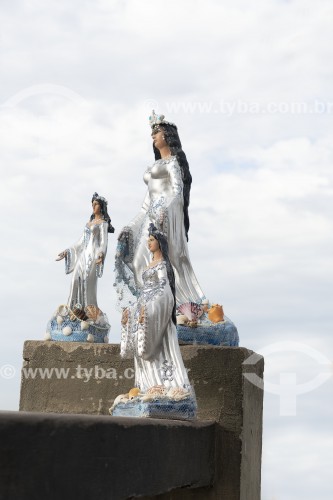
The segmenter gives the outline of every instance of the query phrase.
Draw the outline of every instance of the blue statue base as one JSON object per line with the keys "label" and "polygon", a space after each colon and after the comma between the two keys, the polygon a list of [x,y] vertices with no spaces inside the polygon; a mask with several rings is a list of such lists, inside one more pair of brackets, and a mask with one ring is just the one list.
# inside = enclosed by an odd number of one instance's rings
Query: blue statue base
{"label": "blue statue base", "polygon": [[77,318],[76,319],[70,318],[69,314],[63,314],[63,316],[56,315],[52,317],[48,324],[45,336],[45,340],[67,342],[79,342],[102,343],[108,343],[108,334],[111,326],[108,324],[106,315],[101,316],[101,321],[99,324],[91,320],[83,321]]}
{"label": "blue statue base", "polygon": [[131,400],[125,403],[119,403],[112,411],[112,416],[131,417],[160,418],[166,419],[185,420],[194,420],[196,417],[197,404],[192,398],[188,398],[180,401],[166,400],[156,400],[148,402],[144,402],[139,399]]}
{"label": "blue statue base", "polygon": [[195,327],[191,327],[184,325],[177,325],[177,330],[179,343],[190,344],[225,346],[229,346],[238,347],[239,343],[239,335],[236,327],[228,318],[225,321],[217,323],[205,322]]}

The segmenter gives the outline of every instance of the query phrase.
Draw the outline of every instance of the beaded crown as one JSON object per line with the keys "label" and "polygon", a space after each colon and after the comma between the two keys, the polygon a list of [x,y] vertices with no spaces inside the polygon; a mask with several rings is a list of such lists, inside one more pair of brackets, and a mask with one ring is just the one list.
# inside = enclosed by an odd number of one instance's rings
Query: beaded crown
{"label": "beaded crown", "polygon": [[149,123],[151,128],[158,127],[156,126],[165,124],[168,125],[172,125],[176,127],[177,128],[175,124],[171,122],[166,121],[165,119],[165,115],[161,114],[160,115],[156,114],[154,110],[152,110],[152,112],[150,116],[149,117]]}
{"label": "beaded crown", "polygon": [[92,200],[98,200],[102,201],[106,204],[108,203],[106,199],[103,197],[97,194],[99,193],[95,192],[92,197]]}
{"label": "beaded crown", "polygon": [[149,235],[151,235],[155,237],[157,236],[161,236],[165,238],[166,238],[167,235],[164,233],[158,230],[157,229],[152,222],[151,224],[150,222],[148,230]]}

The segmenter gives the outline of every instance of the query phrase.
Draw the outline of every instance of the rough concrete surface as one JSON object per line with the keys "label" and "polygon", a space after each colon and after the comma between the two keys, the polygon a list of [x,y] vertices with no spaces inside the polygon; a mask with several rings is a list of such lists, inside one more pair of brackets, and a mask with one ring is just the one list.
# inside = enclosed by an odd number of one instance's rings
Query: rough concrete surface
{"label": "rough concrete surface", "polygon": [[[151,496],[145,498],[175,499],[260,500],[261,446],[263,391],[245,378],[243,373],[252,372],[263,378],[263,358],[257,355],[256,364],[244,365],[244,361],[254,353],[246,348],[202,346],[181,346],[182,355],[197,397],[199,420],[215,420],[218,424],[215,432],[216,474],[213,488],[181,489],[156,497]],[[121,360],[118,345],[92,345],[88,344],[32,341],[26,341],[24,348],[24,369],[49,368],[62,368],[69,371],[67,378],[58,378],[54,372],[51,378],[42,378],[37,374],[34,379],[22,372],[20,409],[26,411],[69,413],[106,414],[117,394],[126,393],[134,384],[132,360]],[[87,374],[91,373],[90,379],[84,376],[83,368],[88,369]],[[82,378],[77,377],[79,364]]]}
{"label": "rough concrete surface", "polygon": [[145,494],[154,494],[185,485],[196,487],[212,484],[214,471],[214,448],[215,422],[199,422],[192,424],[186,422],[122,418],[114,418],[103,416],[69,415],[9,412],[0,412],[0,500],[38,500],[42,499],[55,500],[115,500],[135,497]]}

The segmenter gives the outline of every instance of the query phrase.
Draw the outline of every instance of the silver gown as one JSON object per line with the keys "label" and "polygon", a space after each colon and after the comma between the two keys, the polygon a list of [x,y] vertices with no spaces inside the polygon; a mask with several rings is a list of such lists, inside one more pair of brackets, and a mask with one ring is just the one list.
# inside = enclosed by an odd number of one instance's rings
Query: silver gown
{"label": "silver gown", "polygon": [[176,285],[176,297],[177,305],[191,301],[201,303],[205,297],[195,275],[190,261],[184,225],[183,204],[183,185],[180,167],[175,156],[165,159],[156,160],[153,165],[147,169],[144,175],[144,181],[149,187],[140,212],[123,230],[121,234],[126,234],[126,242],[119,242],[116,258],[116,284],[118,293],[119,305],[125,307],[131,303],[129,291],[135,296],[137,292],[143,285],[142,276],[150,261],[151,255],[147,247],[148,227],[151,222],[161,231],[166,234],[169,248],[169,257],[174,269]]}
{"label": "silver gown", "polygon": [[[172,321],[172,312],[174,301],[167,274],[165,261],[158,263],[154,266],[147,268],[142,274],[142,287],[136,304],[128,308],[128,320],[126,326],[122,325],[121,342],[121,356],[125,358],[134,358],[135,364],[135,386],[139,388],[141,392],[145,392],[153,386],[160,385],[167,387],[179,387],[190,390],[190,385],[186,370],[184,366],[178,343],[176,327]],[[144,307],[144,323],[139,323],[140,312]]]}
{"label": "silver gown", "polygon": [[[108,225],[106,221],[99,224],[94,224],[90,227],[86,223],[83,234],[78,242],[67,250],[65,261],[65,270],[66,274],[73,272],[69,297],[68,300],[68,306],[72,309],[76,304],[80,304],[83,309],[90,304],[98,307],[97,300],[97,279],[102,277],[105,257],[107,252],[108,232]],[[96,261],[101,253],[103,253],[104,258],[102,264],[96,265]]]}

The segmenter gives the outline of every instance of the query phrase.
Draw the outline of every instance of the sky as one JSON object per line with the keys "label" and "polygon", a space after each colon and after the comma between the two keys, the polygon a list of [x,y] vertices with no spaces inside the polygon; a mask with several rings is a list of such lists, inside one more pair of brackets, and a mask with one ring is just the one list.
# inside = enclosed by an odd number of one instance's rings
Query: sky
{"label": "sky", "polygon": [[177,124],[193,177],[191,193],[189,247],[192,263],[203,291],[211,301],[222,303],[226,313],[238,327],[241,345],[265,355],[264,436],[262,478],[262,500],[327,500],[332,498],[331,467],[333,462],[332,407],[332,363],[333,137],[332,5],[330,0],[232,0],[171,0],[167,2],[124,0],[64,1],[2,0],[0,8],[0,169],[0,208],[2,216],[1,260],[1,349],[0,366],[1,410],[18,410],[23,341],[43,338],[47,322],[57,306],[67,300],[71,276],[65,276],[63,262],[55,262],[56,255],[79,238],[90,213],[91,196],[95,190],[109,200],[109,211],[117,233],[109,235],[109,246],[104,275],[98,286],[99,305],[108,315],[112,328],[110,342],[120,342],[120,313],[116,310],[113,283],[113,263],[117,234],[139,211],[145,192],[142,174],[153,161],[148,117],[152,108]]}

